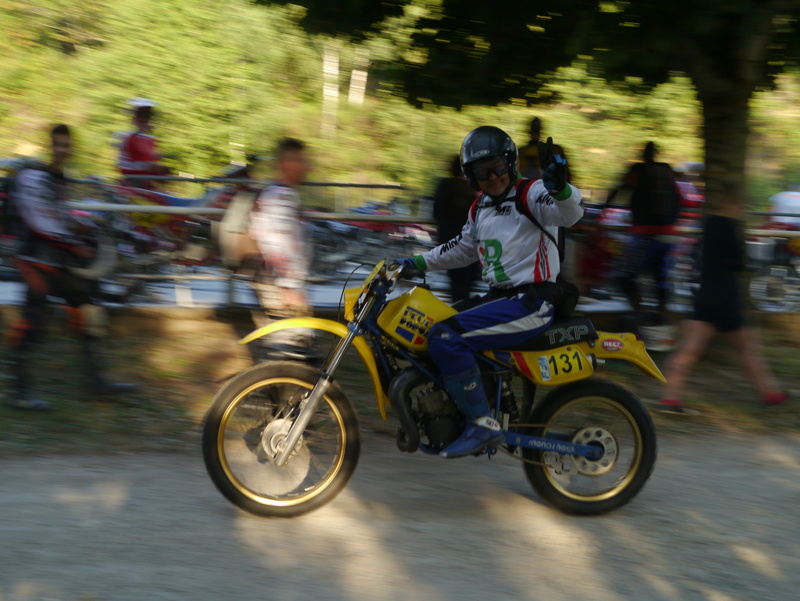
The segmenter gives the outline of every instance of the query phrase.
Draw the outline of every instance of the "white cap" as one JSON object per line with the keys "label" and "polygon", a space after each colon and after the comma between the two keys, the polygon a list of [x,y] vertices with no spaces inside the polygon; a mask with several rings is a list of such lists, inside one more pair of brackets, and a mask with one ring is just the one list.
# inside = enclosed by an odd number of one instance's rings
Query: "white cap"
{"label": "white cap", "polygon": [[128,100],[126,103],[134,109],[147,108],[152,108],[157,106],[155,102],[149,99],[141,97],[136,97]]}

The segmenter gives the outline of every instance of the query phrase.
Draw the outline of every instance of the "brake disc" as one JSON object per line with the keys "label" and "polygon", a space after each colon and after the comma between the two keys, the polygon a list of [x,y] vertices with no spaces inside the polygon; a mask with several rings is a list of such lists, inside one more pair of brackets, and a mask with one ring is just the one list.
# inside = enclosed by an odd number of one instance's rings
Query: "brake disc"
{"label": "brake disc", "polygon": [[[269,423],[264,429],[261,436],[261,447],[266,454],[266,457],[271,460],[285,447],[286,438],[293,422],[293,420],[282,418],[284,419],[276,419]],[[303,444],[302,436],[293,449],[291,455],[296,455]]]}

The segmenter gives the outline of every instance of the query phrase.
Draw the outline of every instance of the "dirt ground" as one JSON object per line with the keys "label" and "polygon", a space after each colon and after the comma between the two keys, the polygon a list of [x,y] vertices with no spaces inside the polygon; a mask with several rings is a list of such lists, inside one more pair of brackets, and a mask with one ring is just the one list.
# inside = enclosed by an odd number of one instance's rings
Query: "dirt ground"
{"label": "dirt ground", "polygon": [[[144,391],[112,403],[95,401],[82,389],[75,341],[56,333],[39,360],[38,392],[60,408],[52,414],[31,416],[0,407],[0,601],[107,601],[244,599],[421,600],[468,601],[499,597],[529,600],[782,601],[797,598],[800,580],[800,414],[797,401],[775,411],[758,409],[736,362],[724,345],[717,345],[692,376],[691,404],[703,411],[699,418],[655,417],[659,433],[659,456],[651,479],[633,503],[610,515],[588,518],[568,517],[544,505],[526,482],[519,462],[508,457],[450,460],[398,453],[392,435],[394,424],[379,421],[363,373],[349,366],[340,376],[359,411],[365,438],[360,463],[352,482],[336,500],[312,514],[289,520],[265,520],[238,511],[217,492],[204,470],[198,442],[199,422],[222,379],[249,364],[246,352],[234,343],[241,327],[216,315],[199,324],[172,314],[155,325],[132,321],[116,324],[108,361],[115,375],[145,383]],[[800,396],[800,356],[795,339],[781,340],[780,332],[770,337],[769,358],[796,399]],[[651,400],[659,389],[635,370],[609,368],[604,374]]]}
{"label": "dirt ground", "polygon": [[0,461],[0,601],[179,600],[209,601],[222,599],[467,601],[499,598],[532,600],[781,601],[796,599],[800,581],[800,436],[764,436],[662,437],[656,469],[645,489],[631,504],[612,514],[589,518],[568,517],[542,504],[525,481],[520,464],[508,457],[450,460],[398,453],[390,436],[366,431],[361,462],[351,483],[337,499],[314,513],[288,520],[258,519],[233,507],[213,488],[197,452],[21,457]]}

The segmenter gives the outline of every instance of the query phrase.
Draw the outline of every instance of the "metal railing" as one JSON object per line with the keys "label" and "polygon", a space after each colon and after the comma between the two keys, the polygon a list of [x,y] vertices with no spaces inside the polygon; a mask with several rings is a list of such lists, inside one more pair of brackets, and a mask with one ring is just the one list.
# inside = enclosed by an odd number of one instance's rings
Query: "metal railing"
{"label": "metal railing", "polygon": [[[207,217],[221,217],[227,209],[202,206],[178,206],[137,204],[91,201],[71,201],[67,204],[73,209],[93,212],[116,213],[139,213]],[[302,211],[304,219],[357,223],[415,224],[436,225],[433,217],[355,213],[331,213],[320,211]],[[173,281],[177,286],[179,282],[210,280],[227,281],[231,291],[235,281],[243,279],[229,270],[223,275],[193,273],[174,273],[152,274],[127,273],[117,275],[121,277],[151,281]],[[239,178],[215,177],[206,178],[169,176],[128,176],[129,180],[171,181],[198,184],[242,184],[254,186],[266,185],[270,182]],[[303,186],[312,187],[357,188],[366,189],[387,189],[408,192],[408,188],[398,184],[354,184],[331,182],[305,182]],[[800,231],[755,228],[746,230],[747,237],[770,238],[800,238]],[[765,211],[748,211],[749,215],[768,217],[798,217],[791,213],[776,213]],[[630,226],[622,225],[601,224],[589,220],[590,226],[615,231],[625,231]],[[677,233],[690,236],[701,235],[701,227],[677,226]],[[87,184],[105,188],[108,183],[95,179],[72,179],[74,183]],[[313,276],[309,281],[316,282],[335,281],[336,278]],[[586,205],[589,211],[596,214],[603,209],[602,205]],[[202,195],[195,199],[200,202]]]}
{"label": "metal railing", "polygon": [[[271,180],[256,180],[249,178],[234,178],[220,177],[200,178],[192,176],[175,176],[165,175],[161,176],[141,175],[126,175],[124,179],[134,181],[146,180],[149,181],[171,181],[203,184],[210,183],[226,183],[259,186],[265,186],[271,183]],[[384,189],[409,190],[409,188],[400,184],[361,184],[342,182],[323,182],[307,181],[300,184],[301,186],[316,187],[342,187],[351,188]],[[71,179],[70,181],[85,183],[97,183],[97,180],[91,179]]]}
{"label": "metal railing", "polygon": [[[171,207],[160,205],[135,205],[88,201],[69,201],[68,206],[73,209],[102,212],[120,212],[177,215],[217,216],[224,215],[226,209],[205,207]],[[316,211],[304,211],[300,214],[307,219],[336,221],[436,225],[436,219],[418,216],[377,215],[358,213],[331,213]],[[744,232],[749,236],[759,237],[792,238],[800,237],[800,231],[764,229],[748,229]],[[618,225],[593,223],[591,226],[610,230],[623,231],[629,229],[630,225]],[[700,227],[678,226],[674,229],[681,234],[701,234]],[[781,216],[798,217],[795,213],[775,213],[760,211],[755,211],[748,214],[767,216]]]}

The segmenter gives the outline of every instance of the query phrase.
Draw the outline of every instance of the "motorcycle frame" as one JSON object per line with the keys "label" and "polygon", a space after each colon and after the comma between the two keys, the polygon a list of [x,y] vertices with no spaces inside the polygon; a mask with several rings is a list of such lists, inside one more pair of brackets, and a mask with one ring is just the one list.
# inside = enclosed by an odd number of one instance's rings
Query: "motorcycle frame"
{"label": "motorcycle frame", "polygon": [[[510,445],[521,446],[543,451],[551,451],[596,460],[602,458],[602,450],[597,447],[570,442],[558,436],[546,437],[528,435],[505,430],[505,442]],[[368,333],[388,383],[393,375],[381,341],[386,339],[386,335],[377,323],[377,317],[385,302],[385,292],[376,303],[362,326]],[[494,406],[495,415],[499,416],[501,412],[502,379],[505,374],[518,372],[482,355],[477,355],[477,360],[489,369],[489,374],[495,377],[495,385],[488,402]],[[440,375],[430,370],[419,360],[397,344],[391,351],[405,360],[445,391],[444,382]],[[438,455],[438,451],[433,451],[420,443],[420,449],[427,453]]]}
{"label": "motorcycle frame", "polygon": [[[275,458],[275,462],[279,467],[285,464],[322,398],[333,380],[333,375],[349,347],[355,343],[358,351],[371,373],[378,397],[382,418],[387,421],[385,406],[381,402],[387,400],[385,388],[394,375],[382,342],[388,339],[377,322],[377,317],[386,303],[386,297],[392,286],[383,275],[381,281],[375,285],[356,316],[346,327],[336,322],[313,318],[298,318],[279,321],[257,330],[241,340],[242,345],[276,331],[296,327],[319,329],[341,336],[339,342],[323,367],[320,377],[312,390],[301,405],[299,414],[288,433],[283,447]],[[598,461],[602,456],[602,448],[574,443],[557,435],[551,436],[534,436],[506,430],[505,442],[510,445],[582,457]],[[494,406],[496,416],[500,414],[502,375],[516,371],[479,354],[477,359],[489,367],[496,380],[496,385],[489,404]],[[444,390],[444,383],[441,376],[428,369],[422,362],[400,346],[390,341],[392,352],[405,360]],[[439,454],[421,444],[418,448],[429,454]],[[378,359],[377,364],[372,356],[367,360],[365,350],[374,352]],[[370,339],[371,345],[366,344],[365,337]]]}

